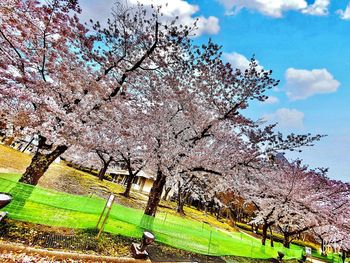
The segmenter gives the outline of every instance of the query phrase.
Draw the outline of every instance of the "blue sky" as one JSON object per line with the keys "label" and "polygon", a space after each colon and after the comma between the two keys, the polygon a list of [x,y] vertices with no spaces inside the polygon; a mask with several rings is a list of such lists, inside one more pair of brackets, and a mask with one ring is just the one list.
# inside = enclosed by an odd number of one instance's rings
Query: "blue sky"
{"label": "blue sky", "polygon": [[[216,42],[222,45],[226,60],[238,67],[244,68],[246,61],[254,54],[260,65],[264,68],[273,70],[273,76],[281,81],[278,90],[270,91],[272,98],[267,104],[256,103],[246,112],[254,119],[263,117],[270,121],[279,123],[279,130],[285,133],[291,132],[298,133],[327,134],[322,141],[298,154],[286,154],[290,158],[299,157],[312,167],[330,167],[329,177],[350,182],[350,129],[350,0],[342,0],[267,0],[170,0],[171,5],[168,9],[168,16],[176,14],[186,23],[193,21],[196,17],[200,17],[200,35],[195,41],[206,41],[210,37]],[[113,1],[109,0],[84,0],[82,4],[84,17],[102,18]],[[147,5],[153,0],[140,0]],[[166,0],[155,0],[156,3],[166,3]],[[131,4],[137,0],[130,0]]]}

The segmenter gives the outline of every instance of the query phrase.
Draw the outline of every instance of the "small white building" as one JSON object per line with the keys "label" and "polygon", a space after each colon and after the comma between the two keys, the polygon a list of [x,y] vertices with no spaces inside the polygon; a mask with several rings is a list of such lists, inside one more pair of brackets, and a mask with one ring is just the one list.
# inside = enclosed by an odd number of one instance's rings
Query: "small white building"
{"label": "small white building", "polygon": [[[150,191],[155,180],[155,178],[153,174],[149,172],[146,172],[142,170],[137,175],[133,180],[132,189],[136,191],[142,192],[148,194]],[[108,169],[107,173],[108,173],[112,176],[113,180],[113,182],[123,185],[127,185],[127,180],[129,175],[127,170],[115,168],[110,168],[112,169]]]}

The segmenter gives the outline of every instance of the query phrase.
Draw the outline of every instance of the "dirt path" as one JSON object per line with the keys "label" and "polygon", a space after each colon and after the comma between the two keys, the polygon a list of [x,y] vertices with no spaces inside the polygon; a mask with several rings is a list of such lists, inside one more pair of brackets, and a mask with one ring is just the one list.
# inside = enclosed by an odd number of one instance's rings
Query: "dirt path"
{"label": "dirt path", "polygon": [[127,258],[104,256],[93,255],[78,253],[66,252],[62,251],[50,250],[34,248],[12,243],[8,243],[0,242],[0,261],[5,263],[9,262],[10,263],[14,262],[25,263],[35,263],[39,262],[44,263],[67,262],[72,262],[76,263],[85,262],[109,262],[132,263],[141,263],[150,262],[152,261],[136,260],[132,258]]}
{"label": "dirt path", "polygon": [[315,263],[324,263],[328,261],[323,261],[318,259],[312,258],[308,258],[307,261]]}

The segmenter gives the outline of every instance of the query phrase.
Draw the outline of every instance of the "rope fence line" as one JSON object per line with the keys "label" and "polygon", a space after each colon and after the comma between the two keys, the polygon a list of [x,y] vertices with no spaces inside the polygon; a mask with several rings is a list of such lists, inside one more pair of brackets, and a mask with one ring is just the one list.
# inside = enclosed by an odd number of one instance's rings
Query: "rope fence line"
{"label": "rope fence line", "polygon": [[[240,232],[234,233],[226,233],[209,226],[203,227],[203,223],[182,218],[169,214],[160,214],[154,218],[144,215],[143,211],[127,207],[114,203],[110,212],[104,231],[115,234],[136,238],[140,238],[144,230],[151,230],[155,235],[157,241],[177,248],[205,255],[220,256],[239,256],[264,259],[271,258],[276,258],[278,251],[284,252],[286,258],[300,258],[303,252],[301,248],[296,246],[290,249],[286,249],[280,244],[276,242],[275,247],[265,246],[261,246],[260,241],[248,236],[242,236]],[[59,227],[74,228],[95,228],[106,201],[102,198],[87,196],[82,196],[69,194],[15,182],[0,177],[0,192],[5,192],[10,193],[13,197],[13,201],[2,210],[9,212],[9,217],[16,220],[24,221],[46,225]]]}

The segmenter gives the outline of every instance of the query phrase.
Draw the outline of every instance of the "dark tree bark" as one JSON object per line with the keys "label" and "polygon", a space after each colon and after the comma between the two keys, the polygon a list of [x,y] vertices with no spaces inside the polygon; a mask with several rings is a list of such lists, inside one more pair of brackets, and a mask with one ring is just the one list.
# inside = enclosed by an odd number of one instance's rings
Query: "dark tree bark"
{"label": "dark tree bark", "polygon": [[325,250],[325,246],[324,239],[323,238],[319,238],[321,239],[321,254],[322,256],[326,256]]}
{"label": "dark tree bark", "polygon": [[170,187],[165,187],[164,192],[165,192],[162,198],[165,202],[166,201],[170,192],[172,188]]}
{"label": "dark tree bark", "polygon": [[176,211],[181,215],[185,215],[183,208],[184,204],[184,201],[182,195],[183,194],[181,190],[182,190],[181,184],[179,180],[178,182],[178,186],[177,201],[177,206]]}
{"label": "dark tree bark", "polygon": [[137,174],[138,173],[133,173],[131,165],[131,161],[129,160],[127,160],[127,167],[129,175],[128,175],[126,188],[123,194],[126,197],[130,197],[130,193],[132,185],[132,183]]}
{"label": "dark tree bark", "polygon": [[130,193],[132,185],[133,179],[134,181],[135,175],[133,173],[129,173],[129,175],[127,179],[127,182],[125,190],[123,194],[122,195],[128,198],[130,197]]}
{"label": "dark tree bark", "polygon": [[107,170],[110,163],[110,161],[106,161],[108,162],[103,163],[103,167],[101,168],[99,172],[98,177],[100,181],[103,181],[105,175]]}
{"label": "dark tree bark", "polygon": [[178,202],[176,210],[176,212],[183,216],[185,216],[184,207],[184,202]]}
{"label": "dark tree bark", "polygon": [[271,225],[269,228],[270,230],[270,246],[273,247],[274,247],[274,239]]}
{"label": "dark tree bark", "polygon": [[123,194],[121,194],[128,198],[130,197],[130,193],[132,185],[134,179],[144,166],[145,165],[141,165],[136,171],[133,171],[132,166],[132,160],[130,155],[129,152],[127,156],[126,156],[121,153],[121,155],[126,164],[128,172],[128,175],[126,188]]}
{"label": "dark tree bark", "polygon": [[265,219],[262,227],[262,245],[265,245],[266,243],[267,235],[267,231],[270,227],[270,232],[271,230],[271,226],[275,223],[273,222],[267,222]]}
{"label": "dark tree bark", "polygon": [[268,227],[266,223],[264,223],[262,229],[262,245],[264,245],[265,247],[267,236],[267,229]]}
{"label": "dark tree bark", "polygon": [[290,248],[290,235],[287,233],[283,233],[284,236],[283,245],[285,248]]}
{"label": "dark tree bark", "polygon": [[200,199],[198,202],[197,206],[196,207],[198,211],[200,211],[204,209],[203,206],[203,202],[201,198]]}
{"label": "dark tree bark", "polygon": [[260,225],[256,224],[254,230],[256,234],[258,234],[259,226]]}
{"label": "dark tree bark", "polygon": [[181,215],[185,215],[184,208],[184,206],[191,194],[190,192],[183,193],[179,192],[178,194],[177,201],[177,206],[176,211]]}
{"label": "dark tree bark", "polygon": [[219,220],[221,217],[221,209],[222,208],[218,207],[216,209],[216,215],[215,215],[217,220]]}
{"label": "dark tree bark", "polygon": [[102,181],[110,164],[113,160],[113,157],[109,156],[109,154],[106,158],[104,155],[104,153],[98,150],[96,152],[100,159],[101,159],[103,166],[100,170],[98,176],[99,180]]}
{"label": "dark tree bark", "polygon": [[68,147],[64,145],[58,145],[55,149],[48,153],[44,153],[43,151],[48,151],[52,146],[46,144],[46,138],[40,136],[39,139],[38,149],[32,159],[31,164],[27,168],[25,172],[19,180],[20,182],[33,185],[37,185],[38,181],[42,177],[49,167],[53,161],[66,151]]}
{"label": "dark tree bark", "polygon": [[317,225],[310,225],[312,226],[307,226],[301,229],[296,230],[292,231],[285,230],[280,227],[279,228],[282,233],[283,233],[284,239],[283,243],[284,247],[289,248],[290,246],[291,241],[292,241],[294,236],[296,235],[300,235],[302,233],[315,227]]}
{"label": "dark tree bark", "polygon": [[161,199],[162,192],[166,182],[166,177],[158,168],[156,180],[154,181],[153,185],[149,194],[149,198],[145,209],[144,214],[147,215],[154,217],[156,213],[158,205]]}
{"label": "dark tree bark", "polygon": [[227,212],[227,216],[233,227],[237,226],[236,225],[236,217],[234,211],[235,210],[231,207],[230,207]]}
{"label": "dark tree bark", "polygon": [[185,181],[182,186],[180,181],[178,181],[178,185],[177,202],[177,206],[176,211],[181,215],[185,215],[184,208],[185,203],[187,203],[191,195],[191,191],[190,186],[191,188],[191,182],[194,180],[195,176],[193,175]]}

